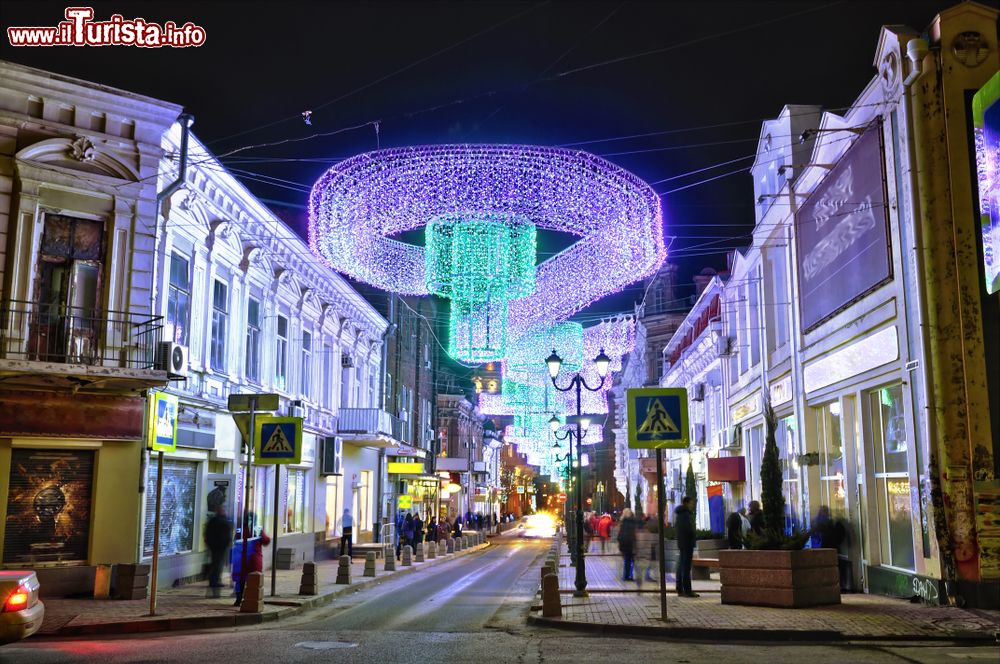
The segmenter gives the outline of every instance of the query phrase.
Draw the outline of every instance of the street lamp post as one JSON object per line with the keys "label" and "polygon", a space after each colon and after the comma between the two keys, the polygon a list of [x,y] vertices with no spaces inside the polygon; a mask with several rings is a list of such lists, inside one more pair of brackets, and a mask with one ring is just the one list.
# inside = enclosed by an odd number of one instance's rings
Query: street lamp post
{"label": "street lamp post", "polygon": [[[588,597],[586,590],[587,584],[585,562],[584,542],[582,465],[579,461],[583,436],[583,429],[590,425],[588,420],[586,427],[583,423],[581,395],[583,389],[593,392],[598,391],[604,384],[610,364],[610,359],[602,348],[594,361],[601,381],[595,386],[588,385],[580,373],[575,374],[566,387],[559,387],[557,380],[562,364],[562,360],[554,349],[546,361],[553,387],[560,392],[575,390],[576,402],[576,439],[578,460],[576,475],[576,536],[577,559],[574,597]],[[558,429],[558,418],[554,417],[555,423]],[[569,445],[572,450],[572,438]]]}

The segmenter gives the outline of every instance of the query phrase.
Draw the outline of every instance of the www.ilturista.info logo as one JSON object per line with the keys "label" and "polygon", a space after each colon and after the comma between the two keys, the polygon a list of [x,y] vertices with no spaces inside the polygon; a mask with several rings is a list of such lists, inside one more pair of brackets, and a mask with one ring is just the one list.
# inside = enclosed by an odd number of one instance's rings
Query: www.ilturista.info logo
{"label": "www.ilturista.info logo", "polygon": [[9,43],[14,47],[43,46],[135,46],[145,48],[173,47],[178,48],[200,46],[206,42],[206,29],[189,22],[179,27],[174,21],[168,21],[161,25],[141,18],[125,19],[119,14],[113,14],[108,21],[93,21],[94,11],[92,7],[69,7],[65,9],[65,21],[61,21],[54,27],[7,27]]}

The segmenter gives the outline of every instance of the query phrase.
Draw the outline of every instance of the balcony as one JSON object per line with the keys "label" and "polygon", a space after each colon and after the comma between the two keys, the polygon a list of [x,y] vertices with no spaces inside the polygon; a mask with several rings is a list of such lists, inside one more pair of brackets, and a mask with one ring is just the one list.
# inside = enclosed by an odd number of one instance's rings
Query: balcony
{"label": "balcony", "polygon": [[5,387],[101,392],[140,389],[167,384],[167,372],[155,370],[156,349],[162,333],[161,318],[140,314],[69,307],[63,305],[24,301],[8,300],[0,304],[0,376]]}
{"label": "balcony", "polygon": [[337,430],[346,440],[362,446],[377,447],[394,447],[407,441],[408,436],[404,436],[404,426],[400,419],[383,410],[376,408],[341,408],[338,413]]}

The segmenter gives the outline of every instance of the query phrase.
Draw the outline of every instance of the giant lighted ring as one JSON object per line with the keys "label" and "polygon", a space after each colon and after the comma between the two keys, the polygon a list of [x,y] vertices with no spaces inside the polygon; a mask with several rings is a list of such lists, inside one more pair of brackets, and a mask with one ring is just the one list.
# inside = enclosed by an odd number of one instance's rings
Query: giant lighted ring
{"label": "giant lighted ring", "polygon": [[634,175],[605,160],[580,150],[514,145],[439,145],[382,150],[359,155],[334,166],[315,183],[310,196],[309,238],[312,249],[331,268],[379,288],[400,294],[428,295],[425,248],[394,239],[398,234],[423,227],[436,218],[478,219],[496,217],[527,220],[538,228],[566,233],[580,240],[537,267],[534,293],[508,303],[507,326],[511,340],[543,323],[563,321],[593,302],[655,272],[665,258],[660,201],[650,186]]}

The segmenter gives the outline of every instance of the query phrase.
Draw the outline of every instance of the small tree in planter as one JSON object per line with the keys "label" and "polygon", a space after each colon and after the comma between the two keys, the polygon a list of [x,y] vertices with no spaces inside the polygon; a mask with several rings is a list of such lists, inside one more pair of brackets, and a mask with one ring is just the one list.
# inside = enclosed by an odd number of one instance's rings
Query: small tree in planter
{"label": "small tree in planter", "polygon": [[785,501],[782,493],[783,475],[776,442],[777,418],[769,399],[764,399],[765,447],[760,469],[761,477],[762,508],[765,525],[764,533],[748,535],[749,550],[725,550],[719,552],[722,603],[786,607],[790,608],[840,603],[840,590],[836,549],[802,549],[809,537],[807,532],[785,534]]}

